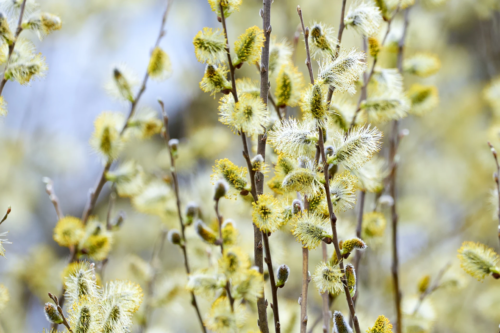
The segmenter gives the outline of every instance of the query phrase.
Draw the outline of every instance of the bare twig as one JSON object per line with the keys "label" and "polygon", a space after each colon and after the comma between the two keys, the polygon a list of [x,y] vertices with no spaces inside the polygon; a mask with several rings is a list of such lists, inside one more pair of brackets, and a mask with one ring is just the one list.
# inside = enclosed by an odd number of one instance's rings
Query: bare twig
{"label": "bare twig", "polygon": [[273,311],[274,316],[275,328],[275,332],[277,333],[281,332],[281,325],[279,317],[279,306],[277,292],[278,292],[278,288],[276,285],[274,269],[273,267],[269,242],[269,235],[263,232],[263,237],[265,248],[266,258],[265,256],[265,261],[268,267],[268,269],[272,294],[273,303],[271,303],[271,307]]}
{"label": "bare twig", "polygon": [[[396,187],[396,182],[397,168],[396,157],[399,144],[399,120],[393,121],[390,145],[389,158],[389,164],[392,165],[391,172],[389,177],[390,185],[390,194],[393,199],[393,205],[391,206],[392,226],[392,271],[394,291],[394,299],[396,310],[396,314],[397,318],[396,323],[396,333],[402,333],[402,311],[401,307],[402,299],[402,293],[400,288],[399,271],[398,248],[397,236],[398,230],[397,198]],[[406,8],[404,15],[404,27],[403,34],[398,44],[398,57],[397,59],[398,69],[402,74],[402,69],[404,45],[409,19],[409,8]]]}
{"label": "bare twig", "polygon": [[[233,65],[229,45],[226,21],[221,2],[220,6],[221,20],[226,41],[226,50],[232,86],[232,94],[235,102],[238,102],[238,97],[235,79],[235,68]],[[250,177],[251,187],[251,192],[254,201],[258,201],[258,194],[256,182],[256,173],[252,168],[246,135],[244,131],[240,131],[243,147],[243,155],[245,159]],[[258,268],[260,273],[263,273],[263,256],[262,233],[254,223],[254,256],[255,264]],[[257,301],[258,315],[258,326],[263,333],[269,332],[266,310],[267,306],[264,293]],[[265,141],[266,137],[259,136],[259,141],[258,152],[265,160]],[[262,62],[260,68],[261,76],[267,77],[268,73],[268,60],[267,63]],[[270,6],[271,0],[265,0],[263,18],[270,14]],[[272,28],[268,25],[269,29],[264,28],[264,32],[268,37]],[[266,90],[264,97],[260,96],[267,104],[268,90]],[[261,95],[263,92],[262,85],[261,87]],[[269,43],[268,39],[265,43]],[[263,190],[263,181],[262,183],[262,188]],[[265,9],[269,7],[267,11]]]}
{"label": "bare twig", "polygon": [[333,210],[333,206],[331,198],[329,183],[329,165],[325,163],[326,159],[326,155],[324,147],[323,136],[323,130],[319,127],[319,142],[318,142],[324,167],[323,171],[325,179],[325,184],[324,184],[328,208],[331,223],[332,231],[332,237],[336,255],[339,260],[339,267],[343,273],[342,282],[343,284],[348,306],[350,311],[350,314],[353,319],[354,326],[356,333],[361,333],[358,320],[355,311],[352,298],[349,291],[346,280],[344,266],[339,246],[337,233],[336,226],[337,218]]}
{"label": "bare twig", "polygon": [[497,188],[497,194],[499,202],[498,203],[498,208],[497,212],[499,221],[498,230],[498,237],[500,242],[500,184],[499,180],[500,172],[500,164],[498,158],[497,152],[493,146],[489,141],[488,144],[490,148],[496,164],[497,170],[494,174],[495,184],[496,182]]}
{"label": "bare twig", "polygon": [[4,216],[0,222],[0,224],[1,224],[6,221],[8,217],[12,210],[10,206],[9,206],[6,211],[5,215]]}
{"label": "bare twig", "polygon": [[70,326],[65,317],[64,313],[57,297],[54,295],[50,293],[48,293],[48,295],[54,302],[57,309],[63,320],[62,324],[67,328],[70,333],[74,333],[73,332]]}
{"label": "bare twig", "polygon": [[[356,236],[361,240],[362,227],[364,208],[366,193],[365,191],[360,191],[360,201],[356,231]],[[363,252],[361,251],[356,251],[354,262],[354,270],[357,276],[356,283],[356,292],[354,300],[354,305],[355,307],[359,297],[359,265]]]}
{"label": "bare twig", "polygon": [[300,301],[301,310],[300,323],[300,332],[305,333],[307,329],[307,320],[308,322],[307,309],[308,287],[310,281],[309,279],[308,262],[309,254],[309,250],[305,246],[302,250],[302,289]]}
{"label": "bare twig", "polygon": [[413,315],[415,315],[419,309],[425,298],[431,294],[435,291],[440,287],[440,282],[442,278],[445,273],[449,268],[452,265],[448,262],[438,273],[434,282],[432,286],[430,286],[421,294],[413,312]]}
{"label": "bare twig", "polygon": [[308,39],[309,35],[309,28],[304,26],[304,24],[301,7],[297,5],[297,12],[300,18],[302,30],[304,34],[304,38],[306,51],[306,65],[308,69],[311,84],[314,84],[314,77],[313,73],[311,60],[309,48],[309,43]]}
{"label": "bare twig", "polygon": [[11,57],[16,45],[17,40],[23,29],[22,26],[22,21],[24,14],[27,0],[23,0],[23,1],[20,8],[20,13],[17,27],[14,40],[11,45],[9,45],[8,55],[4,71],[2,76],[2,80],[0,83],[0,96],[2,95],[4,87],[7,82],[7,80],[5,76],[8,68]]}
{"label": "bare twig", "polygon": [[[180,199],[178,179],[176,171],[175,162],[175,158],[172,150],[169,145],[169,151],[171,166],[171,171],[176,199],[176,203],[179,221],[181,229],[181,233],[182,239],[181,248],[183,253],[184,261],[185,268],[188,275],[190,274],[190,268],[188,259],[187,248],[187,240],[185,234],[185,229],[186,227],[183,220]],[[168,129],[169,119],[165,109],[164,104],[160,99],[159,101],[162,111],[165,132],[163,134],[165,140],[168,146],[170,139],[170,137]],[[203,332],[207,332],[206,331],[196,299],[196,297],[193,292],[191,292],[192,304],[196,311]],[[164,240],[166,236],[165,230],[162,234],[162,238],[161,243],[163,244]]]}
{"label": "bare twig", "polygon": [[[330,330],[330,320],[331,316],[329,306],[329,293],[330,292],[326,291],[322,294],[322,309],[323,327],[323,331],[324,333],[328,333]],[[328,260],[327,244],[324,242],[322,242],[322,258],[324,262],[327,262]]]}
{"label": "bare twig", "polygon": [[[82,217],[82,221],[86,224],[91,213],[94,208],[100,193],[104,186],[107,181],[106,178],[106,174],[109,170],[113,161],[108,160],[105,165],[101,173],[98,181],[94,189],[91,189],[89,195],[89,200],[85,209]],[[138,92],[135,97],[131,103],[130,110],[123,127],[119,134],[122,135],[128,127],[130,120],[134,114],[139,101],[143,94],[146,88],[147,83],[149,78],[149,74],[147,69]],[[162,21],[159,34],[155,43],[154,48],[156,48],[165,34],[165,30],[166,19],[172,3],[174,1],[169,1],[162,17]]]}

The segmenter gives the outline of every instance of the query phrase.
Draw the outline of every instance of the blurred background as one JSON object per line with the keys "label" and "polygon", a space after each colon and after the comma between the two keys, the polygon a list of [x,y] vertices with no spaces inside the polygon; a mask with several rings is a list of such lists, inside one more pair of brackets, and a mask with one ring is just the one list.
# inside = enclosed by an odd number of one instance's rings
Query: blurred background
{"label": "blurred background", "polygon": [[[45,78],[25,87],[9,81],[3,93],[10,113],[0,120],[0,211],[12,205],[12,213],[0,229],[9,232],[5,258],[0,258],[0,282],[9,288],[10,301],[0,315],[0,322],[4,332],[40,332],[49,326],[43,315],[43,303],[48,301],[47,292],[59,293],[61,286],[61,273],[69,253],[53,241],[51,232],[58,220],[42,181],[43,176],[52,178],[64,215],[81,216],[90,190],[102,169],[101,161],[88,144],[95,118],[103,111],[128,112],[128,106],[109,97],[103,88],[114,64],[124,63],[142,77],[159,30],[161,17],[167,2],[154,0],[40,0],[43,10],[61,16],[63,28],[39,42],[35,35],[26,34],[46,58],[49,70]],[[493,111],[484,100],[482,91],[500,72],[500,16],[498,0],[419,0],[410,13],[407,54],[432,52],[441,59],[442,67],[438,74],[419,81],[439,87],[440,104],[433,112],[422,117],[407,117],[401,124],[411,133],[403,139],[400,152],[399,195],[401,276],[404,299],[410,301],[417,293],[417,282],[425,274],[435,275],[448,263],[453,264],[447,274],[461,275],[456,252],[463,240],[478,241],[498,249],[497,221],[492,201],[494,161],[486,143],[489,139],[500,150],[500,138]],[[157,98],[163,99],[170,118],[170,135],[181,140],[179,163],[183,202],[195,201],[206,208],[208,220],[213,219],[211,169],[215,159],[226,157],[243,166],[239,139],[217,121],[217,100],[198,89],[205,67],[196,60],[192,39],[203,27],[219,27],[216,17],[205,0],[178,0],[173,3],[166,25],[167,34],[160,44],[171,57],[173,76],[165,82],[150,81],[139,106],[158,109]],[[460,288],[438,291],[425,302],[424,313],[432,323],[429,332],[495,332],[500,322],[500,284],[491,278],[480,284],[468,276],[460,276]],[[127,216],[122,228],[117,232],[104,279],[137,279],[130,268],[140,258],[148,262],[162,222],[169,228],[178,226],[174,215],[166,221],[134,211],[127,199],[118,199],[115,211],[124,210]],[[185,275],[179,250],[168,243],[162,254],[162,281],[157,295],[162,301],[154,313],[150,332],[191,332],[198,329],[187,293],[181,287]],[[390,270],[389,228],[383,239],[366,251],[361,264],[361,295],[358,305],[361,327],[368,327],[379,314],[394,318]],[[341,0],[275,0],[272,9],[272,35],[292,41],[299,22],[295,6],[302,6],[306,25],[317,20],[338,28]],[[272,248],[275,265],[286,263],[291,267],[292,277],[280,296],[289,302],[282,302],[282,320],[291,331],[297,331],[297,302],[300,292],[300,247],[288,232],[273,236]],[[167,174],[169,165],[167,152],[160,136],[129,146],[123,159],[135,159],[151,174]],[[261,1],[243,0],[242,8],[228,19],[230,44],[248,27],[261,24],[259,13]],[[248,206],[223,202],[222,215],[237,222],[242,244],[251,252],[253,237]],[[193,266],[203,268],[211,251],[199,242],[192,241]],[[321,313],[321,297],[311,283],[310,319]],[[340,216],[340,228],[346,233],[353,232],[355,220],[354,210]],[[105,219],[109,194],[107,185],[99,200],[95,214]],[[342,46],[361,48],[360,36],[347,29]],[[304,45],[301,36],[295,58],[302,73],[306,74]],[[402,21],[396,20],[388,41],[396,41],[401,33]],[[256,69],[244,65],[239,75],[257,79]],[[345,311],[345,302],[339,299],[332,308]],[[319,249],[310,256],[314,266],[320,259]],[[411,77],[405,77],[406,88],[416,80]],[[202,312],[208,311],[207,303],[201,303]],[[196,239],[195,233],[188,229],[188,237]],[[367,207],[374,201],[368,196]]]}

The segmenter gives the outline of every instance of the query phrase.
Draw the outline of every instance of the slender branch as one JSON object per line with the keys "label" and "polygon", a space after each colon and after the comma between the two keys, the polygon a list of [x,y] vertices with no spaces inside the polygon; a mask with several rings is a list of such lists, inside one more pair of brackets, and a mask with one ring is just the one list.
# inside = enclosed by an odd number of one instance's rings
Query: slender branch
{"label": "slender branch", "polygon": [[412,315],[415,315],[418,311],[425,298],[431,294],[438,289],[440,285],[439,284],[442,278],[445,273],[449,268],[452,265],[448,262],[439,272],[432,286],[428,287],[420,296],[418,302],[415,307],[413,312]]}
{"label": "slender branch", "polygon": [[[331,316],[329,306],[329,293],[330,292],[326,291],[322,294],[322,309],[323,327],[323,331],[324,333],[328,333],[330,330],[330,320]],[[324,242],[322,242],[322,258],[324,262],[327,262],[328,260],[327,244]]]}
{"label": "slender branch", "polygon": [[[226,41],[226,50],[232,85],[232,94],[235,102],[238,102],[238,97],[235,79],[235,68],[233,65],[229,45],[226,21],[221,1],[220,6],[221,20]],[[258,192],[256,182],[256,173],[252,168],[246,135],[244,131],[240,131],[243,147],[243,155],[246,161],[251,183],[251,192],[254,201],[258,201]],[[255,264],[258,268],[260,273],[263,273],[263,256],[262,233],[254,223],[254,254]],[[257,302],[258,314],[258,325],[262,333],[269,333],[266,308],[267,308],[264,292],[262,297],[258,298]],[[266,137],[259,136],[258,152],[265,160],[265,149]],[[266,64],[263,59],[260,67],[261,77],[268,77],[268,55]],[[271,0],[264,0],[264,12],[262,13],[264,20],[270,13]],[[263,89],[261,84],[261,98],[267,103],[268,91],[267,89],[262,97]],[[268,38],[271,31],[270,23],[264,31]],[[267,54],[269,53],[269,39],[266,37],[267,48]],[[263,182],[259,182],[262,186],[258,187],[263,189]],[[266,79],[267,88],[268,90],[268,84]]]}
{"label": "slender branch", "polygon": [[11,57],[15,48],[17,40],[23,29],[22,26],[22,21],[24,14],[27,0],[23,0],[23,1],[20,8],[20,13],[17,27],[14,40],[10,46],[9,44],[9,48],[8,55],[4,71],[2,76],[2,80],[0,83],[0,96],[2,95],[3,91],[4,88],[7,82],[7,80],[5,76],[10,62]]}
{"label": "slender branch", "polygon": [[344,20],[345,16],[346,0],[343,0],[342,5],[341,11],[341,15],[339,27],[338,36],[337,38],[338,42],[337,42],[335,58],[337,58],[340,51],[342,38],[344,29],[345,27]]}
{"label": "slender branch", "polygon": [[12,210],[10,206],[9,206],[6,211],[5,215],[4,216],[0,222],[0,224],[1,224],[6,221],[8,217]]}
{"label": "slender branch", "polygon": [[56,211],[57,217],[58,215],[58,220],[63,218],[65,216],[64,215],[60,207],[59,199],[55,193],[53,185],[53,181],[49,178],[44,176],[43,181],[46,185],[46,192],[49,196],[49,198],[51,201]]}
{"label": "slender branch", "polygon": [[335,250],[337,258],[339,258],[339,267],[343,274],[342,281],[348,305],[350,312],[350,314],[353,319],[354,326],[356,333],[361,333],[358,320],[355,311],[352,298],[349,291],[346,280],[344,266],[339,246],[337,233],[336,226],[337,218],[333,210],[333,205],[332,203],[329,185],[329,172],[328,168],[329,166],[326,162],[326,156],[324,147],[323,136],[323,130],[319,127],[319,147],[321,154],[322,160],[324,164],[324,169],[323,169],[325,180],[325,184],[324,184],[328,208],[331,223],[332,231],[332,237]]}
{"label": "slender branch", "polygon": [[[180,198],[179,189],[178,179],[176,171],[175,162],[175,158],[172,150],[169,146],[169,151],[171,166],[171,173],[173,180],[174,190],[176,198],[176,203],[179,221],[181,227],[181,231],[182,241],[181,248],[183,253],[185,268],[188,275],[190,274],[190,268],[188,259],[187,248],[187,240],[185,236],[185,225],[183,221]],[[163,136],[167,144],[169,144],[170,138],[168,127],[169,119],[162,101],[159,101],[162,111],[165,131]],[[203,320],[197,303],[196,298],[193,292],[191,292],[192,304],[195,309],[202,328],[203,333],[207,331],[203,323]],[[164,242],[165,234],[163,238],[162,242]]]}
{"label": "slender branch", "polygon": [[[314,329],[321,321],[323,317],[323,316],[321,313],[316,319],[309,329],[308,332],[309,333],[313,333]],[[333,296],[329,295],[328,300],[328,304],[329,314],[331,311],[331,307],[336,297],[337,296]]]}
{"label": "slender branch", "polygon": [[[356,237],[361,239],[362,227],[364,208],[366,193],[365,191],[361,191],[360,196],[360,201],[356,231]],[[359,298],[359,266],[363,252],[361,251],[356,251],[354,262],[354,270],[357,276],[356,283],[356,292],[354,300],[354,308]]]}
{"label": "slender branch", "polygon": [[[399,120],[393,121],[390,145],[389,158],[389,164],[392,165],[391,172],[389,177],[390,185],[390,194],[393,199],[393,205],[391,206],[392,226],[392,270],[394,293],[394,299],[396,310],[396,314],[397,318],[396,323],[396,333],[402,333],[402,311],[401,307],[402,299],[402,293],[400,288],[399,271],[398,248],[397,236],[398,232],[398,225],[397,202],[396,183],[397,167],[396,158],[399,141]],[[403,34],[398,44],[398,59],[397,57],[398,70],[402,73],[403,54],[405,41],[409,19],[409,8],[406,8],[404,15],[404,25]]]}
{"label": "slender branch", "polygon": [[[93,210],[95,206],[100,193],[104,186],[107,181],[106,178],[106,174],[109,170],[113,161],[108,160],[105,165],[101,173],[98,181],[94,189],[90,191],[90,195],[89,200],[83,214],[82,219],[83,223],[86,224],[90,215]],[[149,78],[149,74],[147,69],[138,92],[135,97],[131,103],[130,110],[123,127],[120,132],[120,136],[122,136],[129,125],[129,121],[134,114],[139,101],[143,94],[146,88],[147,83]],[[166,19],[172,3],[174,1],[169,1],[163,15],[159,33],[155,43],[154,48],[156,48],[165,34],[165,30]]]}
{"label": "slender branch", "polygon": [[271,307],[273,311],[274,316],[275,328],[275,332],[277,333],[281,332],[281,325],[279,317],[279,309],[277,291],[278,293],[278,288],[276,285],[274,269],[273,267],[269,242],[269,235],[265,233],[262,233],[265,247],[265,252],[266,254],[265,261],[268,267],[268,269],[272,294],[273,303],[271,303]]}
{"label": "slender branch", "polygon": [[48,296],[53,300],[58,311],[61,316],[63,321],[62,324],[67,328],[70,333],[73,333],[71,327],[67,321],[61,306],[57,297],[54,295],[50,293],[48,293]]}
{"label": "slender branch", "polygon": [[[214,208],[218,220],[219,234],[221,253],[223,256],[224,252],[223,240],[222,231],[222,224],[223,220],[222,217],[219,212],[219,200],[221,199],[215,198],[214,197],[215,204]],[[232,297],[231,290],[230,282],[229,279],[226,283],[225,288],[228,298],[230,305],[231,310],[234,314],[234,298]]]}
{"label": "slender branch", "polygon": [[314,84],[314,78],[310,54],[308,36],[309,38],[309,28],[304,26],[304,24],[301,7],[297,5],[297,12],[300,18],[303,34],[304,32],[304,37],[306,52],[306,65],[308,69],[311,84]]}
{"label": "slender branch", "polygon": [[497,212],[499,221],[498,230],[498,237],[500,242],[500,184],[499,180],[500,170],[500,164],[498,158],[498,156],[496,151],[492,144],[489,141],[488,144],[490,148],[496,164],[497,170],[494,174],[494,176],[495,182],[497,186],[498,206]]}
{"label": "slender branch", "polygon": [[310,281],[308,267],[309,251],[307,248],[303,248],[302,251],[302,291],[300,301],[301,310],[300,325],[300,333],[306,333],[307,327],[308,316],[307,315],[307,306],[308,290],[308,286]]}

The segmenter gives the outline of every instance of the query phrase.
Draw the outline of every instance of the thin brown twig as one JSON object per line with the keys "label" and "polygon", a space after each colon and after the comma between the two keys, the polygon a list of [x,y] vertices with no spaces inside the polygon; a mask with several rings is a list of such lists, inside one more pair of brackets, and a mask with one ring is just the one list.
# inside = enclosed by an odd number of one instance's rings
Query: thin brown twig
{"label": "thin brown twig", "polygon": [[[399,270],[398,247],[397,237],[398,231],[397,197],[396,188],[396,182],[397,168],[396,157],[399,144],[399,120],[394,120],[393,122],[390,145],[389,160],[389,164],[393,166],[390,175],[390,194],[393,199],[393,205],[391,206],[392,226],[392,271],[394,291],[394,299],[396,310],[396,333],[402,333],[402,311],[401,307],[402,299],[402,293],[400,287]],[[399,73],[403,72],[402,64],[403,60],[404,43],[406,37],[409,20],[409,8],[406,8],[404,15],[404,25],[403,34],[398,44],[398,55],[397,62]]]}
{"label": "thin brown twig", "polygon": [[2,95],[3,91],[4,88],[7,82],[7,80],[5,76],[8,68],[11,57],[15,48],[15,47],[17,40],[23,29],[22,26],[22,21],[24,14],[27,0],[23,0],[23,1],[20,8],[20,13],[18,21],[18,25],[16,31],[14,40],[10,46],[9,44],[9,48],[8,55],[4,71],[2,76],[2,80],[0,83],[0,96]]}
{"label": "thin brown twig", "polygon": [[[364,80],[362,88],[360,97],[357,102],[356,111],[350,125],[351,130],[354,126],[358,115],[361,110],[361,102],[367,98],[367,88],[370,81],[373,76],[378,59],[378,57],[375,57],[372,64],[369,74],[366,77],[366,71],[364,74]],[[385,42],[391,30],[391,24],[396,15],[399,13],[400,9],[401,0],[400,0],[394,14],[392,16],[388,21],[387,29],[381,44],[382,48],[385,44]]]}
{"label": "thin brown twig", "polygon": [[[329,293],[330,292],[326,291],[322,294],[322,308],[323,328],[323,332],[325,333],[329,333],[331,314],[330,315],[329,303]],[[328,260],[327,244],[324,242],[322,242],[322,258],[324,262],[327,262]]]}
{"label": "thin brown twig", "polygon": [[[224,33],[226,40],[226,50],[232,86],[232,94],[235,102],[238,102],[238,97],[235,78],[235,68],[233,65],[229,45],[226,21],[222,4],[220,2],[220,20],[222,24]],[[250,177],[251,189],[251,193],[255,202],[258,200],[258,195],[256,181],[256,173],[252,168],[246,135],[244,131],[240,131],[240,133],[243,145],[243,155],[245,159]],[[254,232],[254,256],[255,264],[258,268],[260,273],[263,273],[263,256],[262,233],[255,224],[253,224]],[[264,293],[261,297],[257,299],[258,317],[258,325],[262,333],[268,333],[269,331],[266,310],[267,306]],[[265,137],[259,136],[259,141],[258,152],[265,159]],[[262,63],[260,67],[261,79],[264,72],[264,77],[268,70],[268,64]],[[266,17],[266,7],[269,7],[267,11],[270,16],[270,0],[265,0],[263,17]],[[267,103],[268,90],[266,91],[264,96],[260,97]],[[261,87],[261,95],[263,92],[262,85]],[[269,35],[270,33],[270,24],[269,26]],[[261,185],[263,190],[263,181]],[[267,33],[266,29],[263,30]]]}
{"label": "thin brown twig", "polygon": [[500,164],[498,158],[497,152],[493,146],[489,141],[488,144],[490,148],[496,164],[497,170],[494,174],[494,179],[497,187],[498,205],[498,209],[497,211],[499,222],[497,234],[498,233],[499,242],[500,240],[500,183],[499,179],[500,175]]}
{"label": "thin brown twig", "polygon": [[[224,249],[222,231],[222,225],[223,219],[219,211],[219,203],[220,199],[218,198],[214,198],[215,204],[214,209],[217,217],[219,230],[219,238],[220,242],[219,243],[221,250],[221,254],[224,255]],[[226,283],[225,288],[229,302],[231,310],[234,314],[234,300],[233,296],[232,298],[230,281],[228,280]]]}
{"label": "thin brown twig", "polygon": [[304,39],[306,51],[306,65],[308,69],[311,84],[314,84],[314,78],[311,59],[310,54],[309,47],[309,43],[308,39],[309,35],[309,28],[305,27],[303,19],[301,7],[297,5],[297,12],[299,16],[303,33],[304,33]]}
{"label": "thin brown twig", "polygon": [[51,201],[55,209],[58,219],[59,220],[63,218],[64,216],[60,206],[59,200],[56,194],[53,185],[53,181],[49,178],[44,176],[43,181],[46,185],[46,192],[49,196],[49,198]]}
{"label": "thin brown twig", "polygon": [[12,210],[10,206],[9,206],[6,211],[5,215],[4,216],[0,222],[0,224],[1,224],[6,221],[8,217]]}
{"label": "thin brown twig", "polygon": [[438,273],[434,282],[432,286],[430,286],[421,294],[412,314],[415,315],[418,311],[425,298],[431,294],[439,288],[440,286],[439,284],[442,278],[445,273],[449,268],[452,265],[448,262]]}
{"label": "thin brown twig", "polygon": [[[187,240],[185,234],[185,229],[186,227],[183,220],[180,199],[178,179],[175,164],[175,158],[172,150],[169,145],[169,151],[171,166],[171,171],[176,199],[176,203],[179,221],[181,229],[181,233],[182,239],[181,248],[183,253],[184,261],[185,268],[188,275],[190,274],[190,269],[187,251]],[[168,129],[169,119],[165,109],[164,104],[160,99],[159,101],[162,111],[165,132],[163,134],[165,140],[168,146],[170,139],[170,137]],[[197,303],[196,297],[193,292],[191,292],[192,304],[195,309],[198,318],[203,332],[207,332]],[[161,242],[163,243],[167,233],[163,233]]]}
{"label": "thin brown twig", "polygon": [[273,311],[274,316],[275,328],[275,332],[277,333],[281,332],[281,325],[279,316],[278,295],[277,297],[278,287],[276,286],[275,275],[271,255],[269,243],[269,235],[263,231],[263,237],[265,248],[265,255],[266,253],[265,261],[268,267],[268,269],[272,294],[273,303],[271,303],[271,307]]}
{"label": "thin brown twig", "polygon": [[323,136],[323,130],[319,127],[319,142],[318,142],[324,167],[323,171],[325,179],[325,184],[324,184],[328,208],[332,230],[332,237],[336,255],[339,260],[339,267],[343,274],[342,281],[347,302],[349,308],[350,314],[353,319],[354,326],[356,333],[361,333],[357,316],[356,315],[354,306],[353,301],[348,288],[345,275],[345,271],[341,253],[340,251],[336,227],[337,218],[333,210],[333,206],[331,198],[329,183],[329,165],[325,163],[326,159],[326,155],[324,147]]}
{"label": "thin brown twig", "polygon": [[48,296],[53,300],[58,311],[61,316],[63,321],[62,324],[67,328],[70,333],[74,333],[73,332],[70,325],[69,324],[66,319],[64,313],[57,297],[54,295],[50,293],[48,293]]}
{"label": "thin brown twig", "polygon": [[[366,193],[365,191],[361,191],[360,196],[360,201],[356,231],[356,238],[362,239],[361,235],[362,231],[363,216],[364,212],[364,208]],[[361,251],[356,251],[354,262],[354,270],[357,276],[356,281],[356,291],[354,301],[354,308],[359,298],[359,266],[363,252]]]}
{"label": "thin brown twig", "polygon": [[[86,224],[91,213],[95,206],[97,202],[98,197],[104,186],[107,181],[106,178],[106,174],[111,167],[113,160],[108,160],[105,165],[101,173],[98,181],[94,189],[91,189],[89,193],[89,199],[86,207],[83,214],[82,219],[83,223]],[[129,125],[129,121],[135,113],[136,108],[140,99],[145,91],[147,82],[149,78],[149,74],[147,69],[138,92],[135,97],[131,103],[130,110],[123,127],[120,132],[120,136],[122,136]],[[172,3],[174,1],[168,1],[166,9],[162,17],[162,22],[160,27],[160,31],[157,38],[153,49],[157,47],[165,34],[165,30],[166,19]]]}

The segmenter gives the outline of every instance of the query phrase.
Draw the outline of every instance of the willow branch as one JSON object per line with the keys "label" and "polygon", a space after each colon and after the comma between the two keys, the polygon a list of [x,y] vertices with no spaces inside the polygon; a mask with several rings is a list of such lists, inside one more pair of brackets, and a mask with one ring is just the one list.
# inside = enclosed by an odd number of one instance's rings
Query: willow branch
{"label": "willow branch", "polygon": [[[323,331],[324,333],[328,333],[330,330],[330,322],[331,316],[329,306],[329,293],[330,292],[326,291],[325,292],[321,294],[322,298],[322,309],[323,327]],[[327,262],[328,260],[327,244],[324,242],[322,242],[322,258],[324,262]]]}
{"label": "willow branch", "polygon": [[[108,160],[105,165],[101,173],[98,181],[94,189],[91,189],[89,195],[89,199],[83,214],[82,219],[83,223],[86,224],[90,215],[93,210],[95,206],[100,193],[104,186],[107,181],[106,178],[106,174],[109,170],[112,164],[112,160]],[[135,97],[131,103],[130,109],[127,117],[125,123],[120,132],[120,136],[122,136],[129,125],[129,121],[134,114],[139,101],[143,94],[146,88],[147,83],[149,78],[149,74],[147,69],[142,82],[142,83]],[[165,34],[165,29],[166,19],[172,3],[172,1],[169,1],[163,15],[159,33],[154,46],[156,48]]]}
{"label": "willow branch", "polygon": [[497,212],[499,221],[498,230],[498,237],[500,242],[500,184],[499,180],[500,170],[500,164],[498,158],[497,152],[493,146],[489,141],[488,144],[491,150],[494,159],[496,164],[497,170],[494,174],[494,179],[497,186],[498,206]]}
{"label": "willow branch", "polygon": [[22,26],[22,21],[24,14],[27,0],[23,0],[23,1],[20,8],[20,13],[17,27],[14,40],[10,46],[9,44],[8,55],[4,71],[2,76],[2,80],[0,83],[0,96],[2,95],[5,84],[6,86],[7,80],[5,76],[9,65],[9,63],[12,55],[16,45],[17,40],[23,29]]}
{"label": "willow branch", "polygon": [[10,206],[9,206],[6,211],[5,215],[4,216],[0,222],[0,224],[1,224],[6,221],[8,217],[12,210]]}
{"label": "willow branch", "polygon": [[[185,226],[182,215],[181,204],[180,199],[178,179],[175,164],[175,158],[172,150],[169,145],[169,153],[171,165],[171,173],[174,185],[174,190],[176,198],[176,203],[178,216],[181,229],[181,233],[182,239],[181,248],[183,253],[184,261],[185,268],[188,275],[190,274],[190,269],[187,250],[187,240],[185,234]],[[169,119],[162,101],[159,101],[162,110],[164,126],[165,130],[163,134],[165,140],[168,146],[170,139],[168,128]],[[196,298],[193,292],[191,292],[192,304],[195,309],[196,313],[202,328],[203,333],[207,331],[203,323],[203,320],[197,303]],[[163,243],[166,236],[165,232],[161,241]]]}
{"label": "willow branch", "polygon": [[309,276],[308,267],[309,251],[307,248],[303,248],[302,251],[302,289],[300,301],[301,310],[300,325],[300,333],[306,333],[307,329],[307,320],[308,322],[307,309],[308,287],[310,281]]}
{"label": "willow branch", "polygon": [[67,328],[70,333],[74,333],[73,332],[70,325],[68,323],[63,311],[58,299],[56,296],[50,293],[48,293],[48,296],[53,300],[58,311],[61,316],[63,321],[62,324]]}
{"label": "willow branch", "polygon": [[309,28],[304,26],[304,24],[301,7],[297,5],[297,12],[299,16],[303,33],[304,33],[304,37],[306,52],[306,65],[308,69],[311,84],[314,84],[314,77],[312,68],[312,64],[310,54],[308,36],[309,38]]}
{"label": "willow branch", "polygon": [[[393,166],[389,177],[390,183],[390,194],[393,199],[393,205],[391,206],[392,226],[392,271],[394,294],[394,300],[396,311],[397,320],[396,321],[396,333],[402,333],[402,311],[401,307],[402,299],[402,293],[400,287],[399,270],[398,247],[397,237],[398,231],[397,197],[396,187],[397,173],[397,163],[395,162],[398,148],[399,136],[399,120],[395,120],[393,123],[391,137],[389,157],[389,164]],[[403,34],[398,44],[398,54],[397,63],[399,72],[402,73],[402,68],[404,49],[404,44],[406,36],[409,19],[409,8],[406,8],[404,15],[404,25]]]}
{"label": "willow branch", "polygon": [[[360,196],[360,201],[356,231],[356,237],[361,239],[362,227],[364,208],[366,193],[365,191],[361,191]],[[354,300],[354,308],[359,298],[359,286],[358,288],[359,280],[359,266],[363,252],[361,251],[356,251],[354,262],[354,270],[357,276],[356,283],[356,292]]]}
{"label": "willow branch", "polygon": [[[235,68],[233,64],[230,52],[229,44],[226,21],[222,4],[220,2],[220,20],[222,24],[224,33],[226,40],[226,50],[232,86],[232,93],[235,103],[238,102],[238,97],[235,79]],[[258,195],[256,183],[256,173],[252,168],[246,135],[244,131],[240,131],[240,133],[243,145],[243,155],[245,159],[250,177],[251,187],[251,192],[254,201],[258,201]],[[262,234],[255,224],[253,224],[254,232],[254,254],[255,264],[258,268],[260,273],[263,273],[263,257]],[[258,317],[258,325],[262,333],[269,333],[266,308],[267,306],[264,293],[263,296],[257,299]],[[265,140],[264,143],[264,151],[261,155],[265,160]],[[260,154],[261,141],[259,136],[259,152]],[[265,0],[264,4],[266,8],[266,1],[270,4],[270,0]],[[264,99],[267,103],[267,91]],[[262,64],[261,66],[261,74],[262,72]]]}
{"label": "willow branch", "polygon": [[441,279],[445,273],[449,268],[452,265],[448,262],[439,272],[437,275],[435,280],[432,286],[430,286],[421,294],[417,303],[415,307],[412,315],[415,316],[426,297],[427,297],[439,288]]}
{"label": "willow branch", "polygon": [[324,147],[323,136],[323,130],[319,127],[319,142],[318,142],[321,155],[324,166],[323,170],[325,179],[325,184],[324,184],[328,208],[332,230],[332,241],[334,245],[337,258],[339,258],[339,267],[343,273],[342,280],[344,291],[351,316],[353,319],[354,326],[356,333],[361,333],[357,316],[356,315],[354,306],[353,301],[348,288],[346,279],[344,266],[339,246],[337,233],[336,226],[337,218],[333,210],[333,205],[332,203],[329,185],[329,166],[326,162],[326,156]]}

